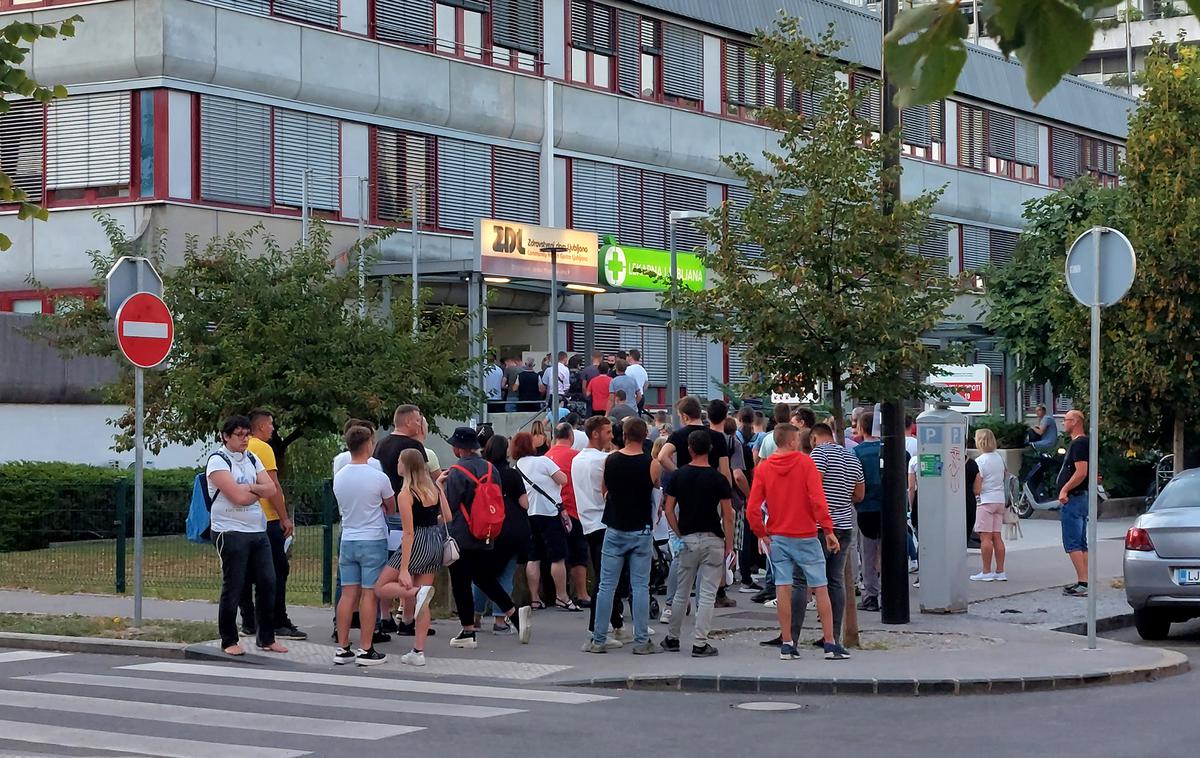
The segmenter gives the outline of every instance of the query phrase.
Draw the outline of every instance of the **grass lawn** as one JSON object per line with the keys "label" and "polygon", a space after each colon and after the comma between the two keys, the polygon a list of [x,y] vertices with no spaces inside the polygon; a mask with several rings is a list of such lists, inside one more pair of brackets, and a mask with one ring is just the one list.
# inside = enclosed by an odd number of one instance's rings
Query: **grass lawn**
{"label": "grass lawn", "polygon": [[[93,540],[88,541],[56,543],[45,549],[0,553],[0,586],[56,593],[89,593],[110,594],[115,592],[115,540]],[[145,538],[144,546],[144,591],[146,596],[167,599],[195,599],[216,600],[220,585],[220,566],[213,546],[191,543],[182,535]],[[288,586],[289,603],[321,606],[321,568],[322,528],[317,526],[298,527],[291,555],[291,570]],[[126,591],[131,593],[133,584],[133,539],[126,539]]]}
{"label": "grass lawn", "polygon": [[213,622],[206,622],[171,620],[145,620],[140,630],[130,627],[131,619],[119,617],[95,617],[76,615],[50,615],[3,613],[0,616],[0,632],[9,632],[84,637],[189,643],[196,643],[218,638],[217,625]]}

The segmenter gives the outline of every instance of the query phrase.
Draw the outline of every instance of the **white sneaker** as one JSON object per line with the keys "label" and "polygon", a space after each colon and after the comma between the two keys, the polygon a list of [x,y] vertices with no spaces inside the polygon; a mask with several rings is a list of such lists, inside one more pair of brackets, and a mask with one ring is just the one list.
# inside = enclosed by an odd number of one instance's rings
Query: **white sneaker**
{"label": "white sneaker", "polygon": [[421,667],[426,665],[425,653],[413,650],[403,655],[400,660],[402,664]]}
{"label": "white sneaker", "polygon": [[672,616],[672,610],[671,606],[664,606],[658,621],[662,624],[669,624],[671,620]]}
{"label": "white sneaker", "polygon": [[1002,582],[1007,581],[1006,573],[1001,572],[993,574],[993,580],[995,581]]}
{"label": "white sneaker", "polygon": [[764,607],[771,608],[777,608],[778,603],[777,598],[773,598],[764,602]]}
{"label": "white sneaker", "polygon": [[434,588],[431,584],[420,588],[417,592],[415,598],[414,614],[413,616],[414,620],[419,617],[424,608],[428,606],[434,594]]}
{"label": "white sneaker", "polygon": [[995,581],[996,574],[989,572],[987,573],[981,572],[980,573],[969,576],[970,581],[983,582],[990,582]]}
{"label": "white sneaker", "polygon": [[532,626],[531,622],[532,614],[532,607],[528,605],[520,606],[517,610],[518,632],[518,637],[520,644],[529,644],[531,638]]}
{"label": "white sneaker", "polygon": [[609,639],[614,639],[619,641],[622,643],[629,643],[633,641],[634,637],[633,631],[627,625],[615,630],[610,625],[609,630]]}

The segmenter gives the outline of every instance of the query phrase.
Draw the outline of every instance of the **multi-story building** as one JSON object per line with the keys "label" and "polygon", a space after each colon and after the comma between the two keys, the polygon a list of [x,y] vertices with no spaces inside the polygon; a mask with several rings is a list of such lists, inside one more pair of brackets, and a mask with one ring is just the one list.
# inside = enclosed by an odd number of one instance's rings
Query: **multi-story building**
{"label": "multi-story building", "polygon": [[[262,224],[286,245],[298,239],[302,203],[328,225],[338,253],[354,242],[360,213],[372,227],[393,224],[403,228],[383,244],[377,273],[407,273],[414,237],[408,230],[415,184],[421,273],[441,297],[463,301],[481,295],[476,220],[485,217],[611,234],[623,244],[662,249],[666,243],[668,212],[744,202],[745,193],[719,159],[735,151],[758,157],[775,143],[775,135],[753,119],[753,108],[778,103],[806,107],[787,85],[745,54],[755,29],[771,26],[781,5],[817,37],[831,22],[848,44],[841,53],[856,69],[849,86],[870,86],[880,67],[879,18],[867,11],[824,0],[638,0],[97,0],[0,0],[0,15],[50,21],[76,12],[84,18],[74,39],[38,41],[29,62],[38,81],[68,85],[72,96],[45,106],[22,100],[0,119],[0,162],[15,182],[52,211],[49,222],[18,221],[13,208],[0,217],[0,227],[15,243],[0,259],[0,311],[48,311],[58,296],[85,294],[91,272],[85,251],[106,246],[93,212],[107,211],[132,234],[169,233],[171,254],[178,257],[188,234],[207,237]],[[1130,99],[1069,77],[1036,107],[1027,98],[1020,66],[986,50],[973,49],[953,98],[904,113],[904,194],[945,186],[935,215],[947,225],[920,247],[954,274],[1011,256],[1025,203],[1084,173],[1114,183]],[[665,385],[665,330],[656,294],[606,288],[606,294],[564,296],[558,344],[582,350],[584,311],[595,310],[595,343],[601,347],[643,347],[655,386]],[[487,325],[502,350],[546,351],[547,285],[528,281],[495,287]],[[740,380],[739,350],[685,335],[681,360],[685,385],[694,391],[716,393],[716,381]],[[974,298],[964,298],[953,333],[979,340],[977,359],[992,366],[1000,399],[1010,368],[982,331]],[[679,225],[680,248],[704,243],[687,224]],[[30,277],[50,288],[49,294],[28,287]]]}
{"label": "multi-story building", "polygon": [[[1080,78],[1134,94],[1141,94],[1136,73],[1145,69],[1145,59],[1156,37],[1170,44],[1180,39],[1189,44],[1200,42],[1200,23],[1181,0],[1132,0],[1127,3],[1123,2],[1105,10],[1103,17],[1099,19],[1091,51],[1074,71]],[[1128,74],[1131,63],[1134,74],[1131,88]]]}

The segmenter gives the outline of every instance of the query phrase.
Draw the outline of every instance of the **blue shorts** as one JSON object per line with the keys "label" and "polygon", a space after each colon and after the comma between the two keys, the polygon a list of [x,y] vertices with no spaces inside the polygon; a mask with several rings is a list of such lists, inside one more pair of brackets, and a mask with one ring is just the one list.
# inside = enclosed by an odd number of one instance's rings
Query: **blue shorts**
{"label": "blue shorts", "polygon": [[805,583],[810,589],[827,586],[826,566],[824,552],[819,537],[801,538],[779,536],[771,536],[770,555],[776,587],[790,587],[797,572],[803,572]]}
{"label": "blue shorts", "polygon": [[374,587],[388,559],[387,540],[343,540],[340,545],[338,566],[341,587],[357,585],[369,589]]}
{"label": "blue shorts", "polygon": [[1060,516],[1062,539],[1064,550],[1068,553],[1081,551],[1086,553],[1088,549],[1086,533],[1088,520],[1088,497],[1087,492],[1069,496],[1067,502],[1060,510]]}

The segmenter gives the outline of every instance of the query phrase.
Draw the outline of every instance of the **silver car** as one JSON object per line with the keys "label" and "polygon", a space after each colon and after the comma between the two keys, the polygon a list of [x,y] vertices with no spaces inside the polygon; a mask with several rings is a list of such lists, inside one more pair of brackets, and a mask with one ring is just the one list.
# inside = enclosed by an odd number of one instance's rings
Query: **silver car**
{"label": "silver car", "polygon": [[1124,573],[1127,600],[1133,609],[1136,628],[1142,638],[1148,640],[1166,639],[1172,622],[1181,622],[1200,616],[1200,469],[1191,469],[1173,478],[1161,492],[1148,512],[1138,517],[1125,536]]}

